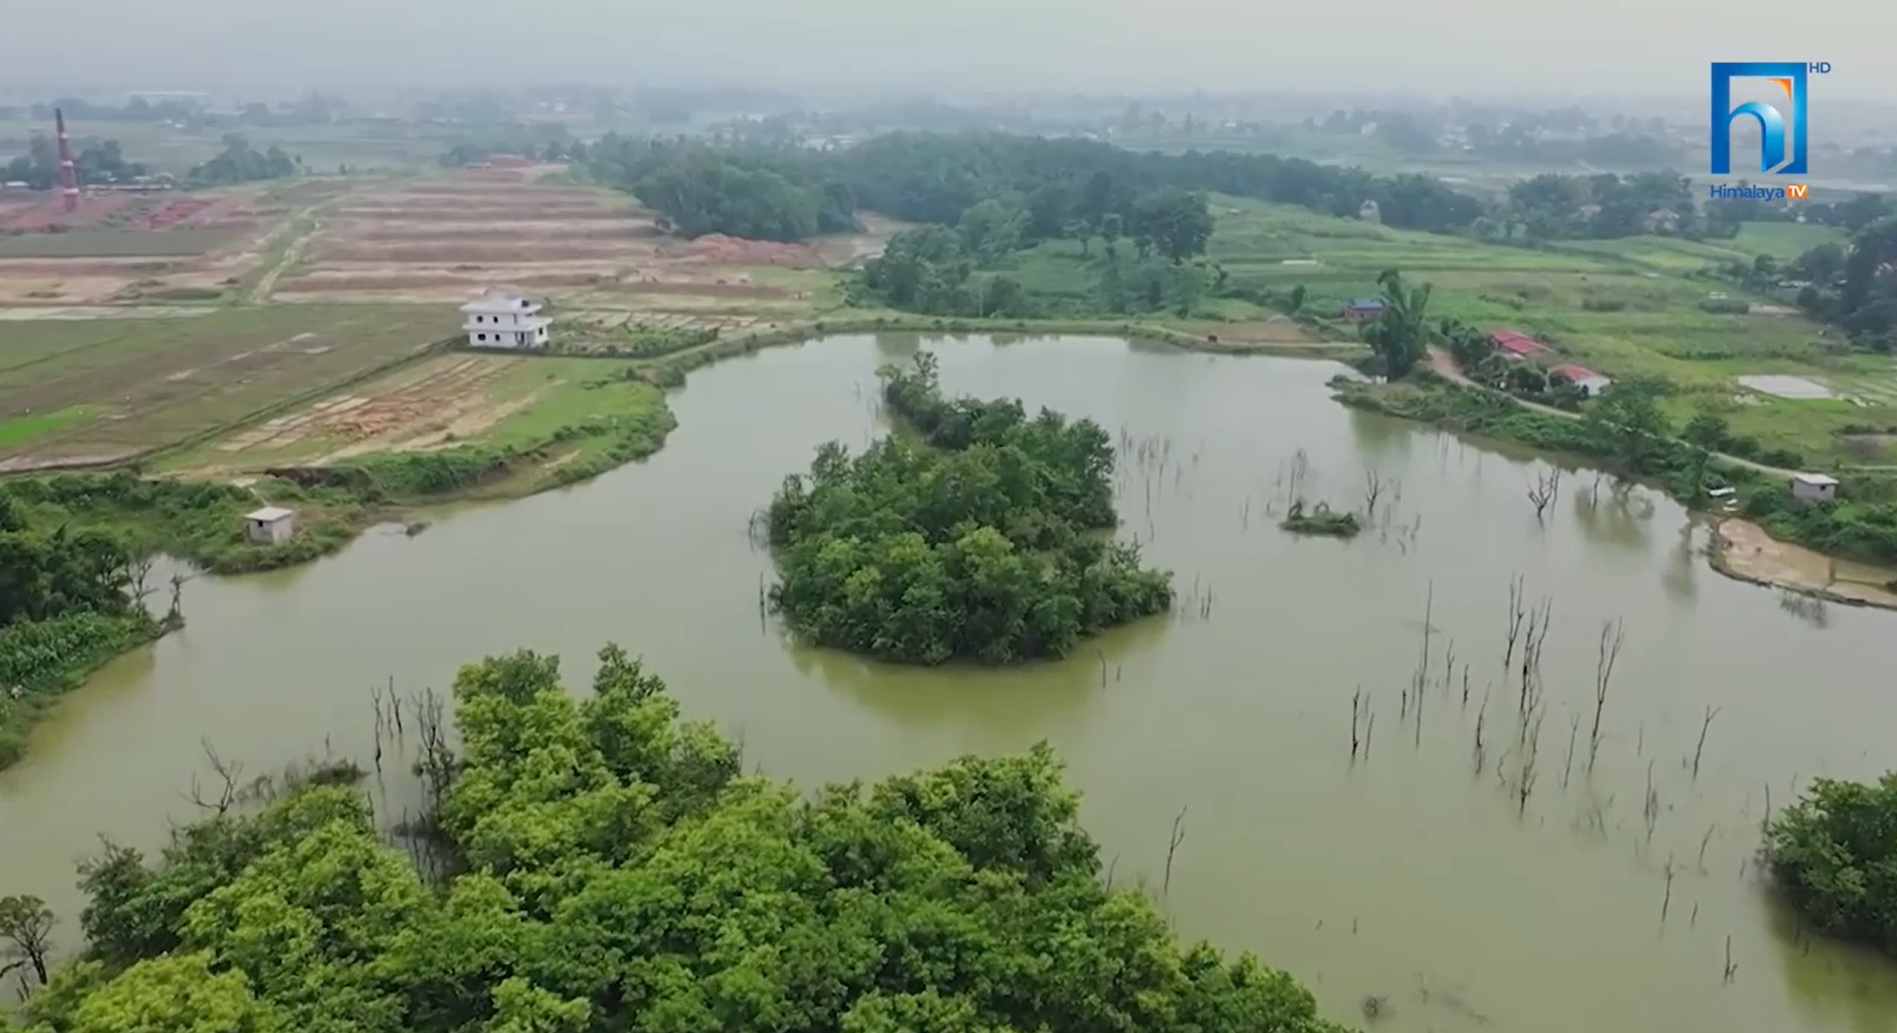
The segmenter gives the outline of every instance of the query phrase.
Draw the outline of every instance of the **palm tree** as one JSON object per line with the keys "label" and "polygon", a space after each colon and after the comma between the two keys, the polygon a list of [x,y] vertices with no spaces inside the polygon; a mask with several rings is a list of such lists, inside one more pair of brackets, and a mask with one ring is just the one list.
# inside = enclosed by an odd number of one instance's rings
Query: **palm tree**
{"label": "palm tree", "polygon": [[1393,380],[1406,376],[1423,356],[1432,337],[1432,329],[1427,320],[1427,311],[1433,285],[1426,283],[1414,288],[1406,288],[1397,269],[1386,269],[1378,278],[1384,304],[1383,312],[1375,319],[1363,325],[1363,337],[1381,361],[1385,377]]}

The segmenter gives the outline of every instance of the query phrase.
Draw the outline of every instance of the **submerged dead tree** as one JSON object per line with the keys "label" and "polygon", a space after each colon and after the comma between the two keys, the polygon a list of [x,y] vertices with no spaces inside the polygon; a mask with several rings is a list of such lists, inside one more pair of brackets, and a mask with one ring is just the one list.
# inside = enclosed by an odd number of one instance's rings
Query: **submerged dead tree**
{"label": "submerged dead tree", "polygon": [[1536,482],[1527,489],[1527,496],[1533,505],[1538,523],[1542,522],[1549,507],[1558,499],[1561,475],[1559,468],[1552,468],[1546,473],[1538,475]]}
{"label": "submerged dead tree", "polygon": [[1614,667],[1623,643],[1623,628],[1621,619],[1617,618],[1603,623],[1597,646],[1597,663],[1595,689],[1595,704],[1590,737],[1590,750],[1588,760],[1588,770],[1592,772],[1601,741],[1602,717]]}
{"label": "submerged dead tree", "polygon": [[1710,724],[1720,711],[1719,707],[1709,705],[1705,711],[1691,767],[1693,779],[1696,781],[1699,775],[1704,747]]}
{"label": "submerged dead tree", "polygon": [[1522,627],[1527,615],[1523,606],[1524,594],[1524,578],[1518,574],[1511,581],[1509,591],[1509,610],[1506,628],[1505,649],[1502,665],[1504,677],[1511,671],[1515,650]]}

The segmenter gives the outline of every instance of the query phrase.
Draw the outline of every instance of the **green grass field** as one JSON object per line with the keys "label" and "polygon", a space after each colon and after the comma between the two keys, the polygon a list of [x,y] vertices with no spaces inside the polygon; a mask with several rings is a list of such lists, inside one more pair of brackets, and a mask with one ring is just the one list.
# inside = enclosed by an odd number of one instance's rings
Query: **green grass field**
{"label": "green grass field", "polygon": [[[1662,375],[1685,388],[1668,406],[1681,421],[1703,407],[1722,411],[1735,430],[1801,452],[1817,465],[1897,463],[1897,446],[1854,433],[1864,428],[1897,428],[1897,367],[1882,357],[1853,354],[1837,335],[1795,313],[1712,314],[1698,307],[1713,292],[1737,293],[1736,287],[1708,272],[1727,262],[1768,254],[1784,259],[1839,236],[1825,227],[1790,224],[1751,224],[1733,241],[1700,242],[1657,237],[1569,242],[1539,250],[1412,232],[1234,198],[1218,197],[1213,202],[1218,219],[1209,252],[1236,285],[1282,292],[1303,284],[1308,312],[1334,315],[1350,297],[1377,294],[1376,275],[1395,267],[1410,281],[1434,284],[1430,314],[1452,316],[1486,329],[1514,328],[1543,339],[1572,360],[1611,376]],[[1741,390],[1732,378],[1751,373],[1793,374],[1831,384],[1851,400],[1790,401]],[[1783,307],[1784,299],[1756,298],[1755,302]]]}
{"label": "green grass field", "polygon": [[221,310],[189,319],[142,319],[9,320],[4,324],[7,346],[0,360],[0,458],[16,466],[31,462],[124,457],[168,446],[243,422],[381,367],[448,335],[457,324],[453,310],[445,306],[369,306],[315,305]]}

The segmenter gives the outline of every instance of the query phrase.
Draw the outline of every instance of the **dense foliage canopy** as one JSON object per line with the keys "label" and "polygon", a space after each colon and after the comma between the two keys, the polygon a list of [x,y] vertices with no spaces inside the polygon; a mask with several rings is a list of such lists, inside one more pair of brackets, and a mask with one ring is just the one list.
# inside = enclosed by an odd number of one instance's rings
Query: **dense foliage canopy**
{"label": "dense foliage canopy", "polygon": [[1817,778],[1797,803],[1773,817],[1767,829],[1764,853],[1779,887],[1802,915],[1827,933],[1866,942],[1897,956],[1897,772],[1890,772],[1874,785]]}
{"label": "dense foliage canopy", "polygon": [[18,758],[26,724],[44,697],[61,689],[76,672],[104,660],[137,640],[150,623],[132,596],[134,550],[122,535],[95,527],[31,528],[11,494],[0,493],[0,767]]}
{"label": "dense foliage canopy", "polygon": [[793,146],[724,146],[625,139],[610,134],[588,152],[593,172],[600,181],[629,189],[691,235],[710,232],[790,240],[846,228],[852,211],[863,209],[911,221],[956,227],[975,206],[991,200],[1024,214],[1019,230],[1022,242],[1108,232],[1108,216],[1116,216],[1128,240],[1147,239],[1155,253],[1178,259],[1202,252],[1210,220],[1180,199],[1198,192],[1219,192],[1304,207],[1334,215],[1354,214],[1365,200],[1376,200],[1386,223],[1405,228],[1449,230],[1467,227],[1483,212],[1479,201],[1427,176],[1388,177],[1296,159],[1222,152],[1175,155],[1133,151],[1094,141],[994,134],[902,133],[882,135],[856,146],[822,151]]}
{"label": "dense foliage canopy", "polygon": [[807,799],[767,779],[742,777],[739,751],[704,724],[683,724],[665,686],[617,647],[608,647],[585,701],[562,688],[555,659],[522,653],[465,667],[454,686],[463,749],[439,811],[439,836],[457,874],[425,880],[402,852],[382,843],[363,797],[344,788],[299,789],[253,817],[227,813],[180,830],[156,867],[117,846],[83,867],[85,954],[27,1002],[26,1024],[35,1033],[601,1033],[609,1031],[842,1031],[846,1033],[1099,1033],[1338,1033],[1299,984],[1248,955],[1228,961],[1207,944],[1183,948],[1140,892],[1102,886],[1096,846],[1075,824],[1077,804],[1046,747],[1006,760],[969,759],[869,787],[833,784]]}
{"label": "dense foliage canopy", "polygon": [[223,149],[218,155],[193,167],[186,175],[187,182],[199,186],[214,186],[297,176],[301,171],[300,162],[274,144],[264,151],[257,151],[243,135],[233,133],[223,136]]}
{"label": "dense foliage canopy", "polygon": [[768,510],[770,539],[778,550],[782,579],[770,596],[796,629],[821,643],[898,661],[933,664],[959,657],[996,662],[1064,655],[1081,639],[1111,626],[1167,610],[1173,598],[1169,574],[1140,568],[1137,548],[1108,538],[1116,523],[1110,481],[1114,455],[1104,431],[1088,419],[1071,422],[1050,410],[1030,419],[1017,401],[944,400],[938,390],[933,355],[922,352],[911,371],[883,370],[885,404],[921,434],[923,441],[890,435],[854,458],[835,442],[821,447],[808,475],[789,476]]}
{"label": "dense foliage canopy", "polygon": [[716,148],[701,143],[631,140],[609,135],[588,150],[593,174],[604,182],[630,190],[644,204],[659,212],[677,232],[690,238],[713,233],[763,240],[796,241],[820,234],[854,230],[856,202],[839,180],[813,175],[787,164],[770,153]]}

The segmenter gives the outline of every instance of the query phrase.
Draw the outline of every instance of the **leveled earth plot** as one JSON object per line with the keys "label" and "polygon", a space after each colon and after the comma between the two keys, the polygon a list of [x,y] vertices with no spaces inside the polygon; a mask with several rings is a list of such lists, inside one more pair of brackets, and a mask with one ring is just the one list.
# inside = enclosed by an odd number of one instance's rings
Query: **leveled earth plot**
{"label": "leveled earth plot", "polygon": [[[663,393],[642,379],[625,377],[628,365],[599,359],[452,353],[438,355],[351,386],[230,433],[173,458],[167,466],[194,476],[225,476],[289,466],[319,466],[373,453],[430,452],[471,444],[499,446],[544,446],[579,425],[663,411]],[[575,439],[571,451],[583,451],[589,442]]]}
{"label": "leveled earth plot", "polygon": [[485,288],[504,284],[543,294],[642,308],[662,308],[673,298],[686,308],[701,308],[705,298],[720,302],[796,302],[799,290],[758,271],[814,271],[837,267],[876,253],[897,224],[869,216],[862,234],[801,243],[756,242],[713,234],[687,241],[666,234],[649,211],[637,207],[629,195],[607,189],[498,181],[466,173],[436,180],[389,183],[358,190],[324,209],[317,227],[291,265],[269,285],[274,300],[430,301],[459,302]]}
{"label": "leveled earth plot", "polygon": [[0,304],[61,306],[148,301],[216,300],[239,285],[271,257],[271,245],[291,214],[341,189],[327,181],[286,185],[255,185],[201,193],[87,195],[76,214],[59,211],[57,197],[41,198],[27,204],[0,205]]}
{"label": "leveled earth plot", "polygon": [[8,346],[0,359],[0,471],[109,464],[170,447],[253,420],[277,408],[406,358],[450,335],[459,323],[452,309],[409,306],[299,306],[278,308],[217,310],[190,318],[9,320],[4,324]]}

